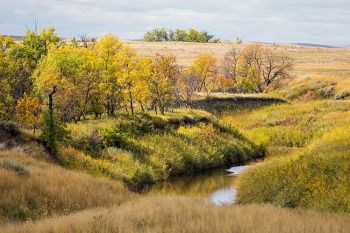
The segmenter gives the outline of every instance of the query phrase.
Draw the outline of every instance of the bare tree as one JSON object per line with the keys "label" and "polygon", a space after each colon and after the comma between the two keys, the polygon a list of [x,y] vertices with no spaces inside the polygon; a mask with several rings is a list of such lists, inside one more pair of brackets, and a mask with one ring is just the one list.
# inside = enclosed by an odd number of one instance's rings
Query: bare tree
{"label": "bare tree", "polygon": [[192,106],[193,100],[196,95],[196,94],[201,82],[201,80],[197,73],[194,71],[192,67],[186,69],[179,78],[177,83],[177,87],[181,101],[182,102],[183,102],[187,105]]}
{"label": "bare tree", "polygon": [[80,42],[82,46],[82,47],[89,48],[94,48],[95,45],[97,41],[97,38],[93,37],[89,37],[85,34],[84,34],[80,36]]}
{"label": "bare tree", "polygon": [[278,82],[278,81],[287,79],[292,77],[293,75],[292,74],[294,70],[294,63],[293,59],[283,54],[277,54],[271,50],[269,49],[265,49],[263,53],[263,57],[262,64],[261,68],[262,82],[263,83],[259,84],[264,86],[262,91],[273,84]]}
{"label": "bare tree", "polygon": [[228,51],[225,55],[223,63],[223,67],[224,76],[227,78],[231,79],[235,82],[238,80],[236,80],[238,73],[238,62],[240,55],[240,50],[238,46],[234,46],[229,52]]}

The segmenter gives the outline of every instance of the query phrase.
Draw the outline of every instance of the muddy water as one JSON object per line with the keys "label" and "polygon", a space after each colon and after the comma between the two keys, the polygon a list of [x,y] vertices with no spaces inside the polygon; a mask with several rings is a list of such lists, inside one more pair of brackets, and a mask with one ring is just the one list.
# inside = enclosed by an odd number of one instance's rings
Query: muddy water
{"label": "muddy water", "polygon": [[213,203],[217,205],[229,205],[233,204],[236,198],[237,191],[236,190],[234,184],[238,174],[248,168],[247,166],[240,166],[236,167],[233,167],[226,169],[217,170],[200,175],[191,177],[183,177],[168,181],[159,183],[152,187],[149,193],[153,194],[172,195],[180,195],[196,197],[202,197],[207,199]]}

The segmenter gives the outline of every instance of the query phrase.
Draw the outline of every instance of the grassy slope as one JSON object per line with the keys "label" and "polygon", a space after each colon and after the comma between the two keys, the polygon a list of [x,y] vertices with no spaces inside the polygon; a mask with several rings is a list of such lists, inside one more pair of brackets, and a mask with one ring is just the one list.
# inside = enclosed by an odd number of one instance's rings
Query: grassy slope
{"label": "grassy slope", "polygon": [[336,126],[343,125],[350,122],[350,101],[337,101],[325,100],[323,101],[315,101],[303,103],[282,104],[271,106],[255,111],[246,111],[238,112],[234,111],[223,114],[221,118],[223,122],[233,125],[239,129],[242,133],[255,143],[264,145],[268,150],[268,154],[273,154],[274,156],[302,148],[310,143],[314,139],[321,136],[326,132]]}
{"label": "grassy slope", "polygon": [[[337,49],[315,48],[298,46],[282,45],[276,47],[266,44],[264,46],[270,47],[279,52],[286,53],[295,59],[296,63],[295,73],[296,77],[294,81],[288,82],[286,92],[279,93],[282,97],[286,97],[286,94],[293,96],[290,92],[296,93],[300,92],[304,94],[311,89],[320,89],[317,94],[321,95],[325,91],[317,82],[325,83],[327,87],[330,87],[332,82],[336,82],[335,89],[335,93],[340,94],[347,90],[350,91],[350,49]],[[229,43],[207,44],[166,42],[168,43],[150,42],[141,42],[133,41],[127,43],[141,55],[148,55],[152,56],[156,53],[172,53],[177,56],[177,59],[180,65],[189,66],[200,53],[207,53],[214,54],[219,60],[223,59],[224,55],[233,45]],[[244,43],[241,47],[245,46],[249,43]]]}
{"label": "grassy slope", "polygon": [[317,101],[305,103],[296,103],[289,105],[270,106],[254,112],[247,112],[241,115],[226,114],[222,120],[235,125],[240,129],[252,140],[266,146],[270,154],[281,158],[270,159],[247,172],[241,176],[239,184],[239,201],[243,203],[261,203],[268,202],[287,207],[298,207],[345,212],[350,212],[350,183],[348,175],[350,171],[350,159],[349,155],[350,147],[350,101]]}
{"label": "grassy slope", "polygon": [[134,118],[120,116],[114,119],[93,120],[69,125],[72,134],[71,147],[62,148],[63,158],[69,168],[84,170],[95,175],[107,176],[112,178],[123,179],[133,189],[139,189],[155,181],[166,179],[170,176],[191,175],[202,171],[233,164],[240,164],[264,156],[264,151],[239,133],[236,129],[221,124],[209,113],[197,110],[180,109],[162,116],[148,115],[139,115]]}
{"label": "grassy slope", "polygon": [[120,204],[133,199],[138,196],[124,187],[122,183],[117,181],[113,182],[105,179],[97,179],[85,174],[75,172],[66,170],[52,163],[41,147],[32,142],[24,142],[9,148],[0,149],[0,222],[12,221],[33,220],[55,215],[66,214],[80,210],[97,207],[103,207]]}
{"label": "grassy slope", "polygon": [[294,210],[282,209],[269,206],[258,206],[254,205],[227,207],[222,207],[208,206],[204,201],[175,197],[153,197],[151,198],[144,198],[139,201],[124,205],[118,208],[102,209],[82,212],[70,216],[50,219],[39,222],[35,224],[29,223],[19,226],[4,228],[4,233],[42,233],[47,232],[58,233],[84,233],[111,232],[144,232],[155,233],[159,232],[208,233],[216,232],[225,233],[231,232],[248,233],[256,232],[263,233],[278,233],[282,232],[287,233],[344,233],[348,230],[349,224],[349,216],[342,216],[333,214],[310,212],[303,212]]}

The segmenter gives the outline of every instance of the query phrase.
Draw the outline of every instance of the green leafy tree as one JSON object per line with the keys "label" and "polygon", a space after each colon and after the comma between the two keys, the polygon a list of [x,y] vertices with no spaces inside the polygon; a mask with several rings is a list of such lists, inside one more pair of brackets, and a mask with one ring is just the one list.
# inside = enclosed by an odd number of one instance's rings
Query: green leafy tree
{"label": "green leafy tree", "polygon": [[179,41],[183,42],[186,41],[187,36],[187,32],[185,30],[177,29],[172,35],[172,37],[171,37],[173,41]]}
{"label": "green leafy tree", "polygon": [[166,29],[164,28],[157,28],[147,32],[146,33],[144,36],[144,40],[151,42],[154,41],[159,42],[164,41],[168,41],[169,39],[168,33]]}

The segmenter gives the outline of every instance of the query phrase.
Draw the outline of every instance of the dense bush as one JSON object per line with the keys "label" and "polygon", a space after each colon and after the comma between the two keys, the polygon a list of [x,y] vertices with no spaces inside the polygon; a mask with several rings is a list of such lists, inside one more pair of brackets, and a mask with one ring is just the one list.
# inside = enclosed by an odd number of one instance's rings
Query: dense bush
{"label": "dense bush", "polygon": [[46,147],[50,153],[56,160],[60,162],[59,160],[58,153],[58,149],[59,143],[61,143],[66,140],[69,136],[69,132],[65,127],[64,123],[63,123],[58,119],[47,111],[47,112],[44,113],[44,119],[42,131],[40,137]]}
{"label": "dense bush", "polygon": [[6,135],[13,136],[17,136],[19,135],[19,131],[18,127],[14,122],[8,121],[3,121],[5,122],[0,122],[0,135],[3,135],[4,137],[4,133]]}

